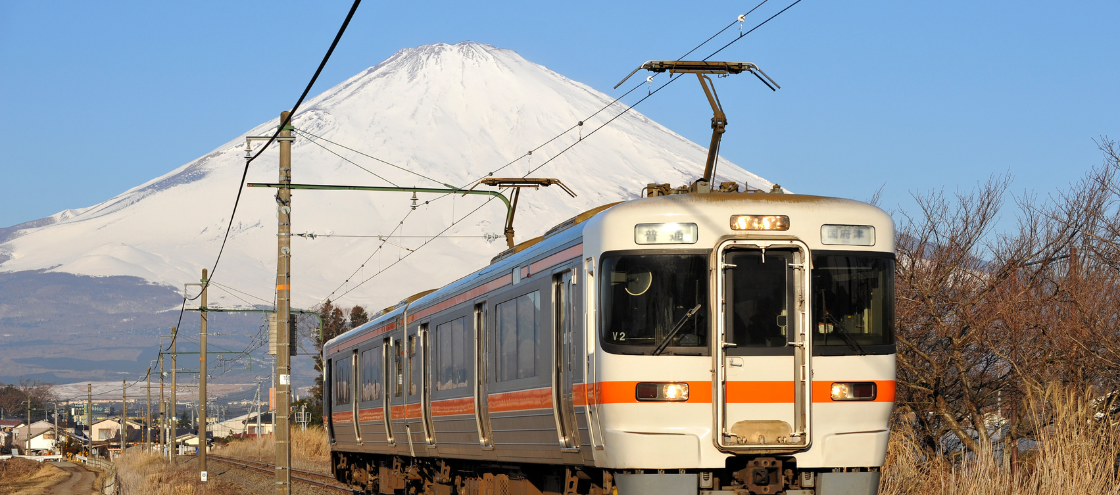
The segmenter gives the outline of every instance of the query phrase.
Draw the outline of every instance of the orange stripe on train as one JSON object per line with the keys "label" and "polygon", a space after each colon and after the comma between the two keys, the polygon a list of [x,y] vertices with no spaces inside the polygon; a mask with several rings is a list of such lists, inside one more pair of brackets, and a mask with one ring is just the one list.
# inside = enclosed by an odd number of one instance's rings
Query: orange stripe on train
{"label": "orange stripe on train", "polygon": [[[729,404],[794,403],[795,391],[793,381],[728,381],[725,396]],[[630,404],[639,403],[635,392],[638,381],[613,381],[590,384],[575,384],[573,392],[574,405],[581,406],[592,404]],[[539,409],[552,409],[552,388],[540,388],[528,390],[493,394],[488,396],[488,405],[490,412],[508,412]],[[432,402],[431,410],[433,416],[446,416],[475,414],[473,396]],[[711,381],[689,381],[689,399],[683,403],[712,403]],[[877,395],[874,400],[865,402],[894,402],[896,395],[896,381],[876,381]],[[415,419],[421,417],[421,406],[417,403],[391,406],[394,419]],[[830,389],[833,381],[813,381],[812,403],[831,403]],[[384,421],[384,412],[382,408],[359,410],[359,422]],[[339,412],[331,414],[335,423],[349,423],[353,420],[350,412]]]}
{"label": "orange stripe on train", "polygon": [[488,395],[488,406],[490,412],[499,412],[516,411],[547,408],[552,409],[552,388],[541,388],[529,390],[494,394]]}
{"label": "orange stripe on train", "polygon": [[371,409],[363,409],[359,410],[359,422],[363,423],[367,422],[382,421],[384,420],[384,408],[373,408]]}
{"label": "orange stripe on train", "polygon": [[467,398],[452,399],[433,401],[431,404],[431,412],[433,416],[448,416],[457,415],[474,414],[474,401],[473,397],[465,397]]}

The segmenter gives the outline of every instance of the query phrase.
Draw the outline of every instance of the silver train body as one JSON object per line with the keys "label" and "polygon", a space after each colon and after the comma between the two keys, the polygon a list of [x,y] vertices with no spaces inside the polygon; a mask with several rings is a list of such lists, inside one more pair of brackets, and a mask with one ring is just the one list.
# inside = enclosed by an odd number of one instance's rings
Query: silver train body
{"label": "silver train body", "polygon": [[643,198],[592,210],[498,256],[491,265],[435,291],[414,296],[325,344],[324,413],[337,478],[372,493],[455,493],[784,494],[875,493],[886,450],[895,391],[894,292],[894,228],[889,215],[871,205],[843,199],[775,193],[709,193]]}

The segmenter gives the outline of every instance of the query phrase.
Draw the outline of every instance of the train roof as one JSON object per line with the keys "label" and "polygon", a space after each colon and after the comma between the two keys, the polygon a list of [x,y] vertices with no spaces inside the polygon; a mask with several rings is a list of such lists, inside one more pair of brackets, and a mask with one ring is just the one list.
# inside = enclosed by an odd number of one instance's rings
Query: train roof
{"label": "train roof", "polygon": [[327,342],[323,348],[340,346],[364,334],[370,329],[387,331],[394,329],[398,318],[406,311],[412,314],[504,276],[510,276],[513,268],[526,265],[560,252],[579,243],[589,219],[615,214],[625,215],[637,208],[658,210],[705,205],[780,205],[784,211],[821,212],[833,212],[845,210],[855,213],[876,215],[883,221],[893,223],[887,213],[875,206],[855,200],[831,197],[782,193],[745,192],[737,193],[679,194],[655,197],[645,197],[623,202],[607,204],[584,212],[554,226],[540,237],[527,240],[495,256],[489,265],[440,288],[418,293],[383,311],[370,321]]}
{"label": "train roof", "polygon": [[328,341],[323,348],[333,347],[347,342],[371,329],[393,329],[397,320],[406,310],[410,313],[435,305],[463,292],[483,285],[503,276],[510,276],[514,268],[545,258],[578,244],[583,232],[582,228],[576,228],[592,217],[620,203],[611,203],[587,211],[558,224],[550,229],[542,236],[525,241],[495,256],[489,265],[440,288],[419,293],[385,310],[370,321]]}

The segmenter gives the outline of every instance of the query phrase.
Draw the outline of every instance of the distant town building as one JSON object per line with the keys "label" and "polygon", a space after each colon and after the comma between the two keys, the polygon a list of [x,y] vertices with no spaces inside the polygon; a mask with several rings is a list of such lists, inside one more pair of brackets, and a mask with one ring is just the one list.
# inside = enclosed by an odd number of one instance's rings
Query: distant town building
{"label": "distant town building", "polygon": [[[95,424],[106,419],[115,414],[115,410],[111,404],[92,404],[92,419]],[[71,407],[70,413],[78,425],[86,425],[87,416],[86,409],[86,404],[79,404]]]}

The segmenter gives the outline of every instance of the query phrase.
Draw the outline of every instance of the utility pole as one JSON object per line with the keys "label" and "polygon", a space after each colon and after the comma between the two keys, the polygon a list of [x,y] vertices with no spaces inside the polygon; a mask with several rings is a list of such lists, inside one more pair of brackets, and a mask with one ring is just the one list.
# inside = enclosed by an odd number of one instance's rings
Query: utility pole
{"label": "utility pole", "polygon": [[150,367],[147,376],[147,404],[146,415],[144,423],[145,427],[145,450],[150,453],[151,449],[151,437],[150,433],[151,419],[151,390]]}
{"label": "utility pole", "polygon": [[275,408],[276,390],[275,379],[276,381],[276,362],[274,358],[270,365],[270,398],[269,403],[271,415],[271,425],[274,436],[276,433],[276,412]]}
{"label": "utility pole", "polygon": [[260,439],[261,433],[261,399],[260,392],[261,378],[258,377],[258,380],[256,396],[254,400],[256,408],[256,417],[257,421],[256,430],[256,437]]}
{"label": "utility pole", "polygon": [[161,341],[161,351],[159,355],[160,375],[160,380],[159,414],[160,421],[159,424],[161,456],[164,455],[162,449],[166,449],[167,445],[166,438],[167,414],[166,401],[164,391],[164,361],[162,349],[162,339]]}
{"label": "utility pole", "polygon": [[[173,454],[177,428],[175,421],[170,415],[170,413],[165,413],[165,427],[164,436],[165,440],[166,456],[170,459]],[[164,403],[165,411],[171,411],[171,402],[169,398]]]}
{"label": "utility pole", "polygon": [[[290,468],[291,462],[289,408],[290,378],[290,306],[290,276],[291,190],[282,186],[277,192],[276,198],[278,205],[278,241],[276,309],[277,330],[276,335],[276,408],[274,412],[276,452],[276,494],[281,495],[290,495]],[[280,133],[279,182],[283,185],[291,185],[291,125],[285,125],[291,115],[285,110],[280,116]]]}
{"label": "utility pole", "polygon": [[127,405],[126,384],[126,380],[122,379],[122,412],[121,435],[121,454],[124,454],[126,448],[127,430]]}
{"label": "utility pole", "polygon": [[171,379],[171,390],[170,411],[172,422],[169,428],[169,433],[171,445],[170,450],[170,461],[171,465],[176,465],[177,461],[176,457],[177,443],[177,343],[177,327],[172,327],[172,339],[171,354],[172,358]]}
{"label": "utility pole", "polygon": [[208,271],[205,267],[202,271],[200,303],[201,326],[200,337],[199,409],[198,444],[198,456],[201,481],[207,481],[206,447],[207,409],[207,398],[206,394],[207,376],[207,307]]}
{"label": "utility pole", "polygon": [[[57,404],[57,400],[54,406],[54,446],[57,451],[59,449],[58,445],[58,441],[59,437],[58,432],[58,420],[57,415],[58,411]],[[60,449],[58,452],[60,455],[61,453]]]}
{"label": "utility pole", "polygon": [[87,387],[87,427],[87,455],[92,457],[92,384],[88,382]]}
{"label": "utility pole", "polygon": [[30,427],[31,423],[31,396],[28,392],[27,407],[27,413],[26,438],[26,448],[25,455],[30,455],[30,443],[31,431]]}

